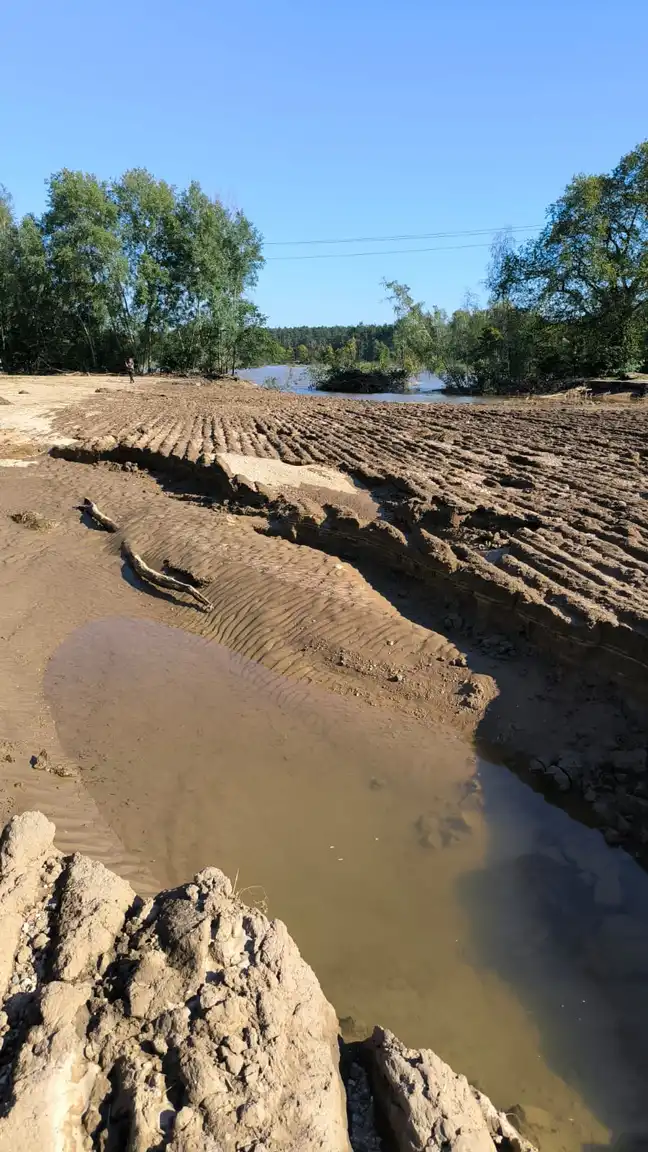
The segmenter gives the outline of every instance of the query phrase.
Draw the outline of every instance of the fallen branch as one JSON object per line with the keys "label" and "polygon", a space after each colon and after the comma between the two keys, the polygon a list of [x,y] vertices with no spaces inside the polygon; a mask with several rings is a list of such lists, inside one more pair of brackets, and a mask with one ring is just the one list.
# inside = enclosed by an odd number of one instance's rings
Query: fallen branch
{"label": "fallen branch", "polygon": [[122,556],[126,559],[138,576],[145,581],[162,588],[185,593],[191,596],[207,609],[212,609],[213,605],[199,590],[192,585],[179,580],[153,569],[146,565],[139,555],[133,551],[128,543],[124,540],[121,547]]}
{"label": "fallen branch", "polygon": [[86,514],[108,532],[115,533],[119,531],[118,525],[101,511],[90,499],[84,498],[83,503],[77,508]]}
{"label": "fallen branch", "polygon": [[[189,595],[206,608],[210,610],[214,607],[209,600],[196,588],[192,584],[182,581],[151,568],[142,559],[131,547],[126,540],[122,540],[121,549],[122,556],[130,565],[135,573],[143,580],[155,586]],[[113,533],[119,532],[119,527],[113,520],[102,512],[95,503],[86,497],[78,509],[87,514],[90,518],[107,531]]]}

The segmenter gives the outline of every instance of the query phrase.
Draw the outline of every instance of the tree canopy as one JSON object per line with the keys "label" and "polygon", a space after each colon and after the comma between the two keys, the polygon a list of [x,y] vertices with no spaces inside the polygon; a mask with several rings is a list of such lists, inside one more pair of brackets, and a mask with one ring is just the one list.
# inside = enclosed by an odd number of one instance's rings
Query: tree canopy
{"label": "tree canopy", "polygon": [[585,372],[613,372],[642,367],[646,359],[646,335],[648,324],[648,142],[644,142],[624,157],[609,175],[577,175],[548,211],[546,225],[538,237],[517,250],[504,251],[492,272],[491,284],[494,300],[505,300],[561,329],[574,348]]}
{"label": "tree canopy", "polygon": [[413,300],[406,285],[386,284],[397,314],[391,350],[401,363],[436,371],[451,389],[501,393],[551,389],[561,382],[596,375],[613,375],[648,369],[648,145],[647,141],[625,155],[610,174],[574,177],[558,200],[548,208],[546,225],[536,238],[517,248],[506,233],[495,238],[487,283],[491,296],[485,308],[470,299],[449,317],[435,307],[430,311]]}
{"label": "tree canopy", "polygon": [[263,264],[260,235],[243,213],[228,211],[218,200],[210,199],[195,182],[182,192],[142,169],[129,170],[116,182],[100,181],[94,175],[65,169],[53,175],[48,182],[47,205],[42,217],[27,216],[17,222],[8,193],[0,189],[0,357],[4,370],[116,369],[132,354],[139,366],[224,373],[248,357],[265,338],[262,331],[263,318],[247,297]]}

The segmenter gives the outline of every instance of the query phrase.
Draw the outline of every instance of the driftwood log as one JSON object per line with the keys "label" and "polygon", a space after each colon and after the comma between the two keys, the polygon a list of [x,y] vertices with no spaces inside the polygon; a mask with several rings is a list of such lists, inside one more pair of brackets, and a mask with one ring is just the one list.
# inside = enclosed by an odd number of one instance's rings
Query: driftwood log
{"label": "driftwood log", "polygon": [[[209,600],[195,587],[189,583],[175,578],[151,568],[142,559],[124,538],[121,545],[121,554],[139,578],[157,587],[186,594],[190,596],[205,608],[210,610],[214,607]],[[88,515],[91,519],[108,532],[115,533],[119,531],[118,525],[109,517],[103,513],[93,501],[85,498],[79,509]]]}
{"label": "driftwood log", "polygon": [[83,512],[87,515],[100,526],[108,532],[115,533],[119,531],[118,525],[101,511],[90,499],[84,498],[83,502],[78,506],[79,510]]}

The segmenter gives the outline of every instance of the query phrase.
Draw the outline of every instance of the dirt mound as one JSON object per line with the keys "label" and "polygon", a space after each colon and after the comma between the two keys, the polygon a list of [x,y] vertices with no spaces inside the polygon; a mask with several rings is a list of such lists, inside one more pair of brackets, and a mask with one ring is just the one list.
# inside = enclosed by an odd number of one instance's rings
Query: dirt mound
{"label": "dirt mound", "polygon": [[11,820],[3,838],[1,903],[4,929],[0,958],[3,989],[3,1118],[0,1122],[0,1146],[43,1150],[76,1146],[149,1148],[155,1144],[179,1150],[269,1148],[348,1149],[343,1090],[337,1071],[337,1019],[284,927],[243,906],[234,896],[229,881],[216,869],[206,869],[189,885],[146,902],[137,899],[129,885],[97,863],[78,855],[64,859],[53,847],[54,826],[36,812]]}
{"label": "dirt mound", "polygon": [[[238,508],[266,506],[270,528],[293,540],[340,554],[369,554],[436,584],[491,616],[496,626],[523,633],[544,646],[617,675],[648,677],[648,488],[645,477],[648,412],[641,406],[576,407],[552,404],[474,406],[373,404],[264,394],[188,396],[186,389],[172,406],[165,400],[114,396],[94,414],[90,430],[69,413],[64,429],[81,439],[61,452],[76,459],[133,461],[164,474],[183,478],[197,489]],[[249,458],[248,471],[254,471],[253,460],[344,471],[365,487],[372,502],[360,509],[345,492],[313,501],[297,495],[284,476],[270,493],[240,482],[219,461],[223,455]]]}
{"label": "dirt mound", "polygon": [[[85,1147],[147,1149],[154,1146],[178,1152],[227,1148],[242,1152],[282,1149],[346,1152],[350,1147],[344,1093],[338,1070],[337,1017],[283,925],[240,903],[226,877],[216,867],[203,870],[192,883],[143,902],[127,883],[96,862],[77,854],[66,858],[53,847],[54,827],[41,813],[30,812],[9,821],[0,844],[0,912],[4,929],[0,946],[0,1146],[14,1152]],[[397,1150],[436,1149],[532,1152],[493,1105],[430,1052],[408,1051],[389,1034],[378,1029],[362,1057],[375,1081],[376,1108],[383,1111]],[[354,1125],[364,1110],[363,1146],[382,1147],[376,1130],[367,1132],[367,1119],[373,1111],[360,1065],[356,1065],[350,1104]]]}

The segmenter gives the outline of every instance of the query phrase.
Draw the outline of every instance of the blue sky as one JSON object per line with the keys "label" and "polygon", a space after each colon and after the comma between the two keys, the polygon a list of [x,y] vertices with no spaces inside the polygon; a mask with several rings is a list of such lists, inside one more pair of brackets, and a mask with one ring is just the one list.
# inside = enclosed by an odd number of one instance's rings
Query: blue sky
{"label": "blue sky", "polygon": [[[206,191],[245,211],[270,241],[431,233],[539,224],[549,203],[576,171],[605,171],[648,134],[648,87],[644,78],[648,38],[648,4],[643,0],[443,0],[172,0],[5,0],[3,7],[3,62],[0,74],[0,180],[12,192],[18,212],[43,209],[46,176],[65,165],[111,177],[139,165],[180,186],[197,177]],[[483,279],[489,249],[454,246],[488,241],[486,236],[322,247],[267,247],[265,256],[443,246],[451,250],[342,259],[268,260],[255,295],[271,324],[349,323],[390,318],[380,281],[384,277],[409,283],[415,297],[451,309]]]}

